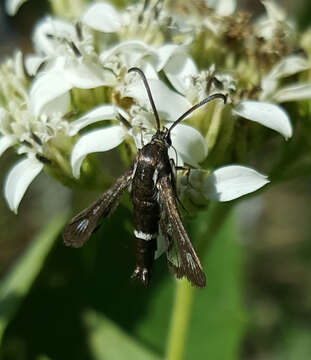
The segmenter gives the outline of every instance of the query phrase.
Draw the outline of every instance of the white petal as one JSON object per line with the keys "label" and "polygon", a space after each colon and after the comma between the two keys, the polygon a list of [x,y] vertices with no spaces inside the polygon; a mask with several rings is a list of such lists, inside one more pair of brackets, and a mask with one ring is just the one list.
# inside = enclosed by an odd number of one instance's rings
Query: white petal
{"label": "white petal", "polygon": [[146,59],[141,59],[139,64],[139,68],[144,72],[145,76],[149,79],[158,79],[158,74],[156,70],[153,65],[149,62],[150,58],[149,57],[145,60]]}
{"label": "white petal", "polygon": [[157,71],[158,71],[162,70],[164,66],[165,66],[172,56],[180,51],[180,49],[184,49],[179,45],[169,44],[165,44],[159,48],[157,52],[158,58],[158,62],[156,67]]}
{"label": "white petal", "polygon": [[[192,105],[186,98],[168,88],[161,80],[151,79],[147,81],[149,83],[156,107],[159,113],[162,113],[166,121],[173,121],[175,120],[189,109]],[[151,108],[148,96],[146,90],[141,82],[136,82],[129,85],[125,90],[125,95],[133,98],[143,105]]]}
{"label": "white petal", "polygon": [[293,55],[292,55],[285,58],[279,62],[273,67],[268,76],[274,79],[277,79],[289,76],[307,69],[311,67],[307,59],[301,56]]}
{"label": "white petal", "polygon": [[157,54],[154,49],[143,42],[138,40],[128,40],[130,41],[125,41],[105,51],[100,54],[100,59],[103,64],[111,57],[115,55],[122,54],[124,55],[124,59],[128,67],[133,67],[131,66],[137,65],[141,58],[147,55],[155,62],[157,58]]}
{"label": "white petal", "polygon": [[178,53],[171,57],[171,58],[168,62],[164,68],[165,73],[170,82],[177,91],[184,94],[188,88],[188,86],[185,80],[190,79],[190,77],[197,74],[198,72],[197,68],[192,58],[183,53]]}
{"label": "white petal", "polygon": [[255,101],[242,101],[233,109],[233,113],[242,117],[259,123],[280,133],[287,139],[291,137],[293,132],[291,123],[289,118],[286,112],[279,106],[271,103]]}
{"label": "white petal", "polygon": [[72,84],[67,81],[64,77],[64,74],[60,71],[55,70],[44,72],[37,77],[32,84],[30,91],[30,108],[32,112],[35,116],[39,115],[47,104],[52,101],[64,94],[72,88]]}
{"label": "white petal", "polygon": [[11,210],[17,213],[18,207],[22,198],[30,184],[43,168],[43,164],[35,159],[27,158],[18,162],[9,172],[5,181],[4,190],[4,194],[7,202]]}
{"label": "white petal", "polygon": [[6,11],[10,16],[14,16],[15,15],[22,4],[28,0],[6,0],[5,7],[6,7]]}
{"label": "white petal", "polygon": [[47,116],[55,114],[64,115],[68,113],[70,109],[71,101],[70,93],[68,92],[67,92],[57,97],[49,102],[41,109],[40,114],[46,114]]}
{"label": "white petal", "polygon": [[286,20],[286,14],[283,9],[283,8],[278,5],[275,1],[267,0],[261,0],[262,4],[264,5],[266,9],[267,15],[269,18],[270,19],[276,22],[281,22],[285,20]]}
{"label": "white petal", "polygon": [[70,128],[69,135],[71,136],[75,135],[83,128],[89,125],[99,121],[106,120],[118,119],[118,114],[120,114],[126,119],[128,119],[128,114],[118,107],[114,105],[103,105],[98,107],[97,107],[84,115],[70,124],[71,130]]}
{"label": "white petal", "polygon": [[217,169],[208,176],[204,185],[204,195],[209,199],[221,201],[229,201],[255,191],[267,184],[269,181],[266,175],[261,174],[253,169],[247,167],[235,165],[230,165]]}
{"label": "white petal", "polygon": [[82,18],[82,22],[94,29],[104,32],[116,32],[120,29],[122,24],[120,15],[112,5],[105,3],[96,3],[91,5],[84,14]]}
{"label": "white petal", "polygon": [[96,64],[89,62],[89,63],[82,61],[82,62],[77,59],[70,59],[70,61],[66,61],[63,71],[63,75],[66,79],[68,83],[71,83],[73,87],[84,89],[89,89],[98,87],[106,85],[113,85],[115,82],[115,77],[111,71],[103,69],[102,67]]}
{"label": "white petal", "polygon": [[311,83],[296,83],[298,84],[293,84],[288,86],[281,89],[274,95],[273,99],[277,102],[297,101],[302,100],[311,99]]}
{"label": "white petal", "polygon": [[222,16],[228,16],[232,14],[235,11],[236,7],[236,0],[205,0],[207,4],[207,6],[213,8],[217,14],[217,15]]}
{"label": "white petal", "polygon": [[25,66],[27,73],[31,76],[35,76],[38,71],[38,70],[41,65],[46,59],[47,58],[39,55],[29,55],[25,57]]}
{"label": "white petal", "polygon": [[199,163],[203,161],[207,155],[208,150],[207,145],[205,140],[199,131],[192,127],[184,124],[180,124],[173,128],[171,134],[172,144],[182,158],[184,162],[192,166],[197,167]]}
{"label": "white petal", "polygon": [[184,162],[182,157],[177,151],[177,150],[172,147],[171,146],[168,150],[168,154],[169,158],[173,160],[175,165],[176,166],[180,166],[180,167],[184,166]]}
{"label": "white petal", "polygon": [[59,19],[55,19],[50,17],[45,17],[37,24],[34,30],[33,37],[33,42],[36,49],[38,53],[43,53],[52,57],[58,56],[57,50],[61,47],[62,42],[58,39],[66,39],[70,41],[76,42],[78,40],[75,27],[70,23]]}
{"label": "white petal", "polygon": [[116,147],[123,141],[126,134],[121,126],[111,126],[101,129],[92,131],[80,137],[74,147],[72,151],[71,160],[71,164],[73,171],[73,176],[77,178],[80,176],[80,170],[82,162],[85,156],[91,153],[98,152],[107,151],[111,149]]}
{"label": "white petal", "polygon": [[7,136],[3,136],[1,137],[0,138],[0,156],[10,147],[17,142],[15,140],[13,137]]}

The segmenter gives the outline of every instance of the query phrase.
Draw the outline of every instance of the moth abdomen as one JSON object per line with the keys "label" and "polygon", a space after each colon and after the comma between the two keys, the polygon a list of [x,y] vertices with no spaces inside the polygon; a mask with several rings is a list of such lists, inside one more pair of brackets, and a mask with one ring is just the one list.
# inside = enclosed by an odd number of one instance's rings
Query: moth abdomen
{"label": "moth abdomen", "polygon": [[156,235],[154,238],[154,234],[143,234],[135,231],[139,237],[143,235],[144,239],[135,236],[135,243],[136,247],[135,251],[136,259],[136,266],[134,271],[131,277],[134,279],[139,280],[146,287],[149,283],[151,275],[151,268],[154,261],[154,256],[156,249]]}

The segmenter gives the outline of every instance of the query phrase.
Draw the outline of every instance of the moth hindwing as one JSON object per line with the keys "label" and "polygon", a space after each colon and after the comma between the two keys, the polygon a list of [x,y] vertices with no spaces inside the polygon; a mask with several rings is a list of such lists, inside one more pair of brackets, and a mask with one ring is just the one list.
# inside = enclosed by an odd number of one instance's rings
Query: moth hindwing
{"label": "moth hindwing", "polygon": [[171,131],[175,126],[195,110],[214,99],[219,98],[226,102],[226,97],[222,94],[213,94],[192,107],[182,115],[168,128],[161,128],[160,121],[147,80],[143,72],[137,68],[131,68],[128,72],[137,72],[143,80],[155,117],[157,130],[150,142],[144,145],[138,152],[132,166],[122,175],[116,181],[102,196],[89,207],[73,218],[65,228],[63,235],[65,244],[74,247],[80,247],[87,241],[96,228],[99,218],[108,216],[117,207],[119,198],[124,190],[130,185],[133,210],[134,235],[136,247],[136,265],[132,278],[137,279],[145,285],[149,283],[152,266],[157,248],[157,240],[160,229],[164,238],[167,242],[166,249],[169,266],[178,278],[185,277],[194,285],[198,287],[204,287],[206,280],[201,264],[182,222],[178,209],[174,165],[169,158],[168,149],[172,146],[171,139]]}

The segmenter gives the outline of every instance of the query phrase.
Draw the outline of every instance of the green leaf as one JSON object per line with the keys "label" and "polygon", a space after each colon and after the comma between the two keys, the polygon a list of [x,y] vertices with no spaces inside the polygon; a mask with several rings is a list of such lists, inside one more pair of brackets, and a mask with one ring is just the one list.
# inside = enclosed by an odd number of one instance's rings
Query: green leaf
{"label": "green leaf", "polygon": [[6,276],[0,283],[0,343],[7,325],[19,308],[21,302],[29,291],[33,283],[40,271],[44,263],[45,259],[54,243],[61,229],[64,225],[67,219],[66,214],[61,214],[53,219],[43,232],[37,236],[37,237],[24,252]]}
{"label": "green leaf", "polygon": [[123,359],[132,360],[160,360],[160,358],[153,354],[129,336],[111,321],[108,318],[93,311],[89,311],[84,314],[84,319],[88,332],[88,340],[91,352],[95,360],[118,360]]}
{"label": "green leaf", "polygon": [[[234,216],[230,216],[211,244],[205,257],[203,266],[207,276],[207,287],[202,291],[198,290],[195,299],[186,355],[186,359],[191,359],[202,358],[217,360],[228,360],[239,359],[240,344],[246,331],[247,321],[247,317],[244,308],[243,299],[244,283],[243,279],[244,257],[244,250],[243,246],[239,241],[239,236]],[[192,227],[192,234],[194,238],[201,235],[200,226],[204,228],[208,213],[204,212],[199,215]]]}

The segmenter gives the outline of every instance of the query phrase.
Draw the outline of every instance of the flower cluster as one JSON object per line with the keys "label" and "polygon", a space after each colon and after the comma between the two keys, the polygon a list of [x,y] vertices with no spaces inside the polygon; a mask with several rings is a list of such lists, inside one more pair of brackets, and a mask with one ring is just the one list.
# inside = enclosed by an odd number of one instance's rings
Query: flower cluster
{"label": "flower cluster", "polygon": [[[163,127],[172,122],[194,105],[208,96],[219,92],[227,96],[227,105],[217,100],[193,113],[172,131],[172,159],[180,165],[191,167],[191,171],[178,176],[180,196],[198,205],[205,205],[209,199],[228,201],[257,190],[269,182],[266,176],[249,167],[259,155],[266,157],[265,147],[273,142],[283,149],[283,140],[276,139],[279,132],[287,141],[294,133],[288,113],[278,104],[311,98],[310,68],[311,50],[310,33],[298,34],[293,23],[289,22],[285,13],[271,1],[262,1],[266,14],[254,22],[250,21],[250,14],[238,11],[236,1],[172,1],[169,6],[163,1],[143,1],[119,11],[108,1],[91,3],[81,0],[76,8],[62,16],[58,0],[51,0],[52,7],[58,15],[43,18],[36,26],[33,33],[34,53],[24,56],[19,52],[0,67],[0,155],[11,146],[24,156],[9,172],[5,185],[5,197],[11,209],[16,212],[23,195],[34,178],[43,170],[68,185],[84,179],[94,164],[89,161],[88,154],[111,150],[125,142],[127,151],[126,163],[133,159],[137,150],[149,141],[157,128],[146,91],[138,75],[127,71],[132,67],[138,67],[146,74]],[[7,0],[7,11],[13,16],[24,1]],[[276,163],[271,160],[266,169],[270,171]],[[286,161],[278,156],[279,163]]]}

